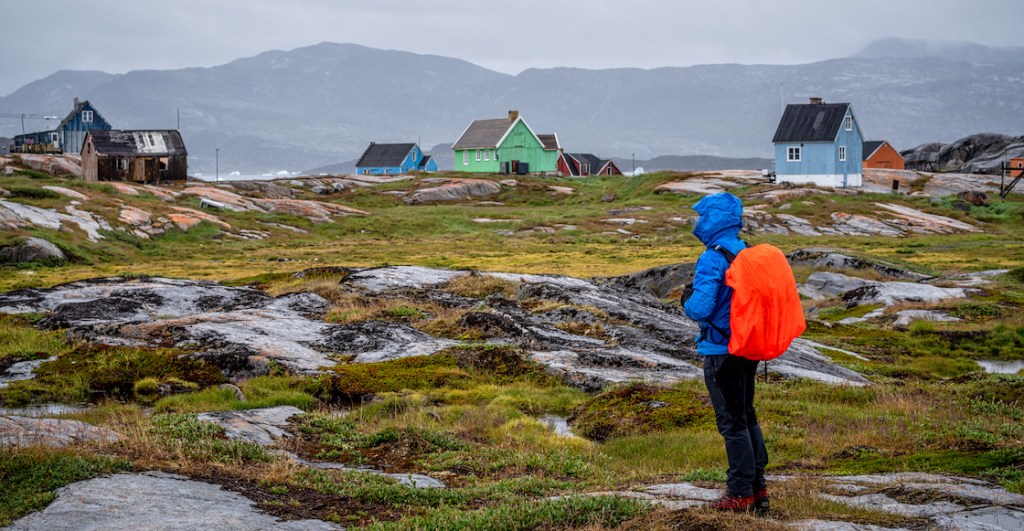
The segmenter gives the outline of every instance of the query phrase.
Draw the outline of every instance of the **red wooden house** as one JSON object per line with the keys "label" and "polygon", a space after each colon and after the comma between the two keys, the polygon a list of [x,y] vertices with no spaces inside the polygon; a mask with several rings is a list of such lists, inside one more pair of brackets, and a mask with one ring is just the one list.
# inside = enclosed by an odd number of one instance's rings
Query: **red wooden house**
{"label": "red wooden house", "polygon": [[902,156],[886,141],[865,141],[863,144],[863,157],[862,168],[871,168],[894,169],[901,170],[905,169],[904,160]]}

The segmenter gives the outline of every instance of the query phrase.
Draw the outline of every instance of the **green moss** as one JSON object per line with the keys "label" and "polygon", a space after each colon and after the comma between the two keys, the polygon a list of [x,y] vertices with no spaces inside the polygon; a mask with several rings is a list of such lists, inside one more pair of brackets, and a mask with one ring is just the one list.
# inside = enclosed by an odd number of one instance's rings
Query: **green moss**
{"label": "green moss", "polygon": [[48,189],[43,188],[29,187],[16,186],[8,188],[12,198],[40,199],[60,199],[62,196],[58,193]]}
{"label": "green moss", "polygon": [[52,450],[40,451],[36,449],[20,450],[0,449],[0,526],[8,526],[15,520],[28,513],[40,510],[55,499],[55,490],[68,484],[122,471],[130,470],[132,465],[127,461],[115,457],[78,455],[68,450]]}
{"label": "green moss", "polygon": [[162,413],[167,412],[181,413],[265,408],[279,406],[291,406],[306,410],[310,410],[316,407],[317,402],[315,398],[303,390],[304,379],[288,376],[261,376],[239,382],[238,386],[245,400],[239,400],[234,389],[230,388],[211,387],[195,392],[170,396],[160,399],[154,406],[154,411]]}
{"label": "green moss", "polygon": [[705,395],[692,389],[678,388],[669,388],[637,383],[623,386],[606,391],[578,407],[570,419],[576,433],[598,441],[603,441],[620,437],[689,426],[708,424],[714,417]]}
{"label": "green moss", "polygon": [[366,396],[384,392],[447,386],[465,386],[474,380],[473,376],[459,367],[453,357],[441,355],[433,356],[418,356],[380,363],[364,363],[340,365],[331,368],[328,374],[311,381],[308,388],[309,392],[320,399],[329,402],[357,402]]}
{"label": "green moss", "polygon": [[265,448],[251,443],[224,438],[222,428],[212,423],[197,420],[194,415],[184,414],[166,414],[153,417],[151,431],[157,438],[160,444],[194,460],[221,463],[243,464],[249,462],[269,462],[274,458]]}
{"label": "green moss", "polygon": [[160,380],[172,378],[202,386],[223,382],[224,378],[218,368],[204,361],[185,358],[182,352],[173,350],[83,345],[60,356],[54,361],[42,364],[36,371],[36,379],[12,383],[9,387],[0,390],[0,399],[8,403],[18,404],[39,401],[82,401],[105,397],[124,399],[133,397],[136,382],[149,378]]}

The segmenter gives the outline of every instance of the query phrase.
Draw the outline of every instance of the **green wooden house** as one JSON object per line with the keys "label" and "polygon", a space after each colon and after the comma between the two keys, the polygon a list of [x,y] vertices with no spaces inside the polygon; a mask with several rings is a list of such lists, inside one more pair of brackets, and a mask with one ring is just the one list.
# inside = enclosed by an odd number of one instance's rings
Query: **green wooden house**
{"label": "green wooden house", "polygon": [[454,167],[456,171],[476,173],[541,174],[557,174],[561,149],[556,135],[539,135],[534,132],[517,111],[509,111],[508,118],[477,120],[471,123],[452,148],[455,156]]}

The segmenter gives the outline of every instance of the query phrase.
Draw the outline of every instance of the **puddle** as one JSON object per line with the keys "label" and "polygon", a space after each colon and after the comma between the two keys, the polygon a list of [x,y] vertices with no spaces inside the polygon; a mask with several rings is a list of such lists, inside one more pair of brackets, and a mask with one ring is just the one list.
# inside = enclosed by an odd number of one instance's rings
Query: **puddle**
{"label": "puddle", "polygon": [[0,407],[0,415],[6,415],[28,417],[46,417],[77,413],[85,411],[90,407],[84,404],[70,404],[48,403],[46,404],[37,404],[20,407],[6,408],[8,407]]}
{"label": "puddle", "polygon": [[1016,374],[1022,370],[1024,370],[1024,361],[993,361],[975,360],[987,373],[1004,374]]}
{"label": "puddle", "polygon": [[567,437],[576,437],[572,430],[568,424],[566,418],[552,415],[548,415],[537,419],[552,429],[556,435]]}

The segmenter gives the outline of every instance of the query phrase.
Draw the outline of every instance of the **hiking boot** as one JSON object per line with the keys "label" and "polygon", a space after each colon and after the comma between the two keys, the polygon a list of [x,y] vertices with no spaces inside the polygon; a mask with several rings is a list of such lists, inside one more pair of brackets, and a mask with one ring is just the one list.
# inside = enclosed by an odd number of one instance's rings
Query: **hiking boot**
{"label": "hiking boot", "polygon": [[768,516],[770,513],[770,503],[766,487],[755,493],[754,497],[753,510],[758,516]]}
{"label": "hiking boot", "polygon": [[752,496],[744,497],[734,496],[727,494],[709,505],[711,508],[718,511],[735,512],[749,512],[753,510],[755,498]]}

